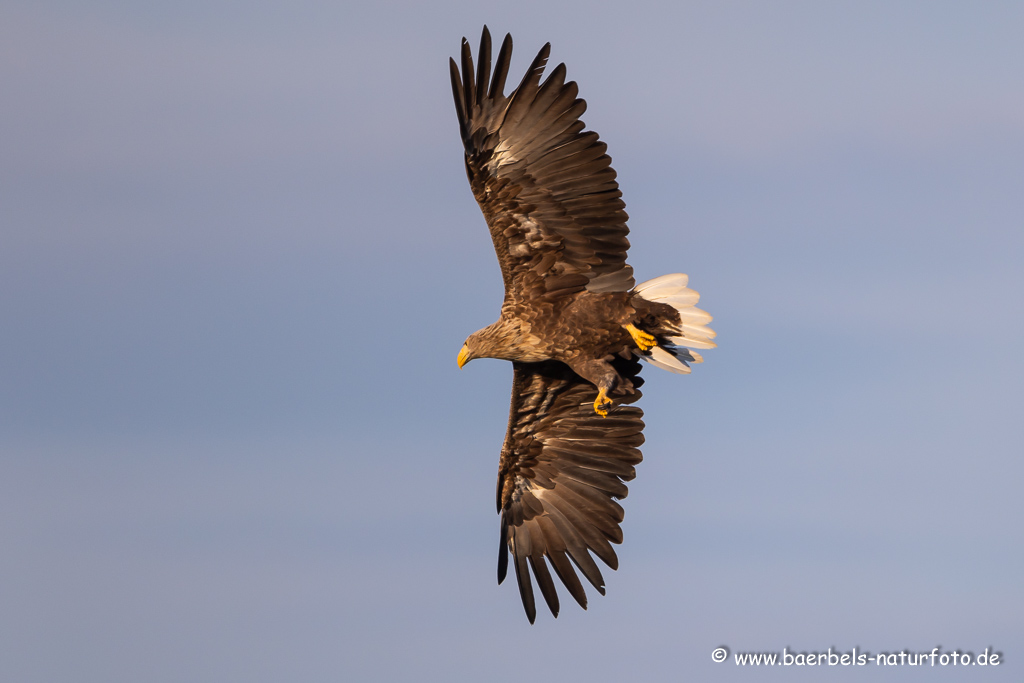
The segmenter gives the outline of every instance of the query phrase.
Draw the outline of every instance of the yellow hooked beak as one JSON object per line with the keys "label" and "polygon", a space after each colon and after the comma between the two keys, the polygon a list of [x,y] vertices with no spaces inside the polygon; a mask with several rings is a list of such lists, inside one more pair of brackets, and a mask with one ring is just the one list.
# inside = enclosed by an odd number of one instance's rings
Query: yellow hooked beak
{"label": "yellow hooked beak", "polygon": [[457,362],[460,369],[470,360],[470,351],[468,346],[464,344],[459,353],[457,358]]}

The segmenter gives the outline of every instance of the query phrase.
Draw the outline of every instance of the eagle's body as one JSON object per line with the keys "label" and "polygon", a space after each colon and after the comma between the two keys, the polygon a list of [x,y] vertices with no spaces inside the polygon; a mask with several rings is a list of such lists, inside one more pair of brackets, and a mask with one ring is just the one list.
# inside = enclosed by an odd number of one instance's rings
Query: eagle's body
{"label": "eagle's body", "polygon": [[[470,336],[467,342],[471,358],[484,357],[523,362],[558,361],[566,364],[578,374],[609,394],[619,388],[620,379],[606,359],[616,356],[628,357],[638,347],[626,325],[667,334],[659,323],[662,319],[678,321],[678,316],[671,306],[646,300],[630,292],[592,292],[584,290],[531,306],[505,306],[498,321]],[[621,389],[628,391],[631,387],[627,380]]]}
{"label": "eagle's body", "polygon": [[573,565],[603,594],[603,578],[590,552],[614,569],[618,562],[610,543],[621,543],[622,508],[617,504],[642,457],[642,411],[632,405],[640,396],[639,358],[674,372],[689,373],[689,363],[703,360],[692,348],[714,348],[709,314],[695,307],[699,297],[682,274],[666,275],[636,286],[626,258],[628,247],[625,207],[604,144],[578,120],[586,107],[573,82],[565,82],[565,65],[558,65],[542,84],[540,79],[551,46],[544,46],[513,93],[503,94],[511,53],[511,38],[506,36],[491,71],[491,37],[485,27],[475,70],[468,42],[462,40],[462,70],[451,60],[452,83],[470,185],[488,223],[506,288],[499,320],[469,336],[458,357],[460,367],[473,358],[488,357],[513,361],[514,373],[510,419],[499,467],[497,503],[502,519],[499,582],[504,579],[511,551],[523,602],[531,622],[536,618],[531,570],[553,615],[560,607],[548,564],[580,605],[586,608],[586,596]]}

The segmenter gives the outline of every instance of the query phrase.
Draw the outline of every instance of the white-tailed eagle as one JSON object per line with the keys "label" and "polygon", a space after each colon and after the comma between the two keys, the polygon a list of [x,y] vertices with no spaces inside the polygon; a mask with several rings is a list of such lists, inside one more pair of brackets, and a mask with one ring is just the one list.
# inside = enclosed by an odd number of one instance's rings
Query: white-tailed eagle
{"label": "white-tailed eagle", "polygon": [[461,71],[453,58],[449,66],[469,182],[489,227],[504,281],[505,295],[498,321],[470,335],[458,355],[459,367],[477,357],[511,360],[514,370],[510,416],[499,465],[496,505],[501,516],[498,581],[505,580],[510,553],[524,606],[531,624],[537,616],[531,572],[551,612],[557,617],[559,602],[549,566],[583,609],[588,601],[576,569],[603,595],[605,582],[591,553],[613,569],[619,564],[611,544],[621,544],[622,498],[641,458],[643,412],[632,404],[641,396],[638,358],[673,372],[690,373],[689,363],[702,362],[696,350],[715,347],[710,315],[695,307],[699,299],[683,274],[670,274],[636,285],[628,263],[627,216],[605,144],[579,120],[587,106],[561,63],[541,82],[551,45],[542,47],[519,86],[509,95],[503,94],[513,45],[507,34],[492,66],[490,34],[484,27],[476,69],[468,42],[462,39]]}

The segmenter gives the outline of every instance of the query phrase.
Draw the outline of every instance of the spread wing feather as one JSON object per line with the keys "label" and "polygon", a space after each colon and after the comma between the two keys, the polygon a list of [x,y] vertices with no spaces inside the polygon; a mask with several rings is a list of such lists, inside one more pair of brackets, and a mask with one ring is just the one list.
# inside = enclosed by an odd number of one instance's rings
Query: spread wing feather
{"label": "spread wing feather", "polygon": [[626,263],[628,240],[627,215],[605,145],[594,132],[585,132],[580,117],[587,107],[574,82],[565,82],[565,64],[558,64],[541,83],[551,44],[545,44],[531,64],[519,86],[509,96],[504,94],[512,48],[511,36],[506,35],[491,70],[491,36],[485,26],[478,55],[480,64],[475,70],[469,43],[463,38],[460,68],[453,58],[450,63],[452,85],[470,186],[485,216],[500,263],[508,301],[563,296],[585,288],[594,291],[627,291],[633,287],[632,269]]}
{"label": "spread wing feather", "polygon": [[[627,495],[626,483],[635,477],[635,465],[641,461],[643,411],[630,405],[640,397],[639,390],[621,398],[607,418],[600,418],[591,407],[598,391],[563,364],[551,361],[540,363],[515,363],[509,426],[501,455],[497,488],[497,505],[501,518],[498,582],[505,580],[511,555],[523,604],[531,624],[537,617],[531,572],[549,609],[557,617],[560,605],[548,564],[574,599],[585,609],[588,599],[574,567],[603,595],[605,582],[591,552],[614,570],[619,563],[611,544],[622,542],[623,508],[615,501]],[[636,359],[615,359],[616,370],[637,388],[642,384]]]}

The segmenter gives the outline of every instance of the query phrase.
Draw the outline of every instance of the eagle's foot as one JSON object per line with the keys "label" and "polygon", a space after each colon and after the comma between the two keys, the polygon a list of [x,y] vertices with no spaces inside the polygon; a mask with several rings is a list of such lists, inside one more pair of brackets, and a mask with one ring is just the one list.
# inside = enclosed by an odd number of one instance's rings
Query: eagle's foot
{"label": "eagle's foot", "polygon": [[600,388],[596,399],[593,404],[594,411],[603,418],[608,416],[608,409],[604,406],[609,406],[613,404],[613,401],[607,395],[605,389]]}
{"label": "eagle's foot", "polygon": [[628,324],[623,327],[629,332],[637,346],[643,353],[649,349],[657,346],[657,341],[654,336],[641,330],[632,324]]}

